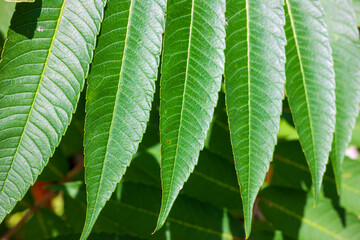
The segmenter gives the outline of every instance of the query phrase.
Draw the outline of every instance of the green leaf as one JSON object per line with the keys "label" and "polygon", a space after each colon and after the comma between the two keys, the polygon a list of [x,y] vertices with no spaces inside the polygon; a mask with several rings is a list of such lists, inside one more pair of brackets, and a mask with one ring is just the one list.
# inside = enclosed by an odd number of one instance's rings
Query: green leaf
{"label": "green leaf", "polygon": [[[300,145],[298,142],[282,142],[276,147],[273,165],[273,176],[271,181],[271,185],[281,186],[291,188],[307,191],[310,191],[311,187],[311,176],[308,168],[306,165],[306,161]],[[326,196],[332,198],[339,205],[349,211],[357,215],[360,215],[360,160],[352,160],[346,157],[345,157],[343,165],[342,176],[343,180],[340,199],[336,192],[335,180],[331,172],[329,167],[324,176],[323,191]]]}
{"label": "green leaf", "polygon": [[42,208],[32,215],[32,216],[29,220],[24,227],[24,240],[43,239],[47,239],[51,237],[55,237],[61,234],[66,234],[70,233],[70,228],[66,224],[64,220],[51,211],[44,208]]}
{"label": "green leaf", "polygon": [[356,147],[360,147],[360,115],[358,115],[356,121],[352,134],[352,136],[351,140],[350,145],[355,145]]}
{"label": "green leaf", "polygon": [[286,235],[295,239],[304,240],[314,239],[319,240],[332,240],[334,239],[351,240],[360,238],[360,222],[358,218],[351,214],[347,213],[343,216],[339,215],[338,211],[333,206],[329,199],[320,198],[316,208],[313,207],[313,198],[311,195],[307,197],[305,192],[284,188],[280,188],[270,187],[261,192],[261,199],[259,205],[261,211],[265,218]]}
{"label": "green leaf", "polygon": [[[228,121],[228,116],[226,111],[225,98],[225,94],[221,91],[220,91],[217,105],[214,111],[213,118],[208,131],[207,136],[205,140],[204,148],[222,157],[227,159],[231,162],[234,162],[229,130]],[[218,140],[221,139],[221,141]]]}
{"label": "green leaf", "polygon": [[[226,160],[207,150],[200,151],[200,153],[197,167],[189,178],[188,182],[184,187],[182,191],[183,194],[204,202],[207,202],[219,208],[226,208],[232,213],[241,214],[242,212],[241,201],[235,171],[233,165]],[[139,183],[156,187],[160,186],[160,180],[159,176],[160,170],[159,164],[160,160],[160,153],[159,149],[154,147],[147,150],[138,152],[136,156],[133,160],[123,179],[125,182]]]}
{"label": "green leaf", "polygon": [[[243,238],[244,234],[240,221],[233,217],[224,210],[215,207],[207,203],[201,202],[186,196],[180,195],[177,202],[175,203],[166,225],[164,228],[152,235],[151,232],[155,223],[160,206],[160,186],[155,188],[141,184],[136,184],[128,182],[118,184],[120,195],[118,199],[113,197],[108,202],[101,213],[99,219],[95,225],[94,230],[100,232],[123,233],[144,239],[159,240],[182,240],[186,239],[207,240],[239,240]],[[83,204],[84,206],[85,196],[84,188],[74,183],[69,186],[70,182],[57,187],[57,189],[72,193],[72,197],[79,203],[79,210]],[[75,189],[80,191],[74,194]]]}
{"label": "green leaf", "polygon": [[340,204],[349,211],[359,216],[360,216],[360,160],[352,160],[346,157],[345,157],[343,165],[342,177],[343,179],[342,187],[340,197]]}
{"label": "green leaf", "polygon": [[51,181],[58,182],[64,179],[66,175],[69,170],[69,165],[68,160],[65,156],[60,148],[57,148],[54,153],[52,157],[50,158],[48,163],[41,174],[39,176],[37,180],[40,181]]}
{"label": "green leaf", "polygon": [[5,39],[6,33],[10,24],[10,21],[12,16],[15,9],[15,3],[7,3],[3,1],[0,1],[0,51],[1,49]]}
{"label": "green leaf", "polygon": [[160,229],[163,225],[179,192],[196,165],[200,150],[204,147],[204,141],[211,121],[221,85],[224,63],[225,33],[225,0],[208,1],[204,0],[194,0],[176,1],[172,0],[168,4],[165,31],[160,95],[161,99],[160,108],[161,156],[161,175],[163,191],[162,203],[156,230]]}
{"label": "green leaf", "polygon": [[0,140],[2,148],[0,152],[0,222],[6,215],[24,195],[47,163],[67,128],[77,104],[92,57],[92,53],[102,17],[104,0],[96,0],[89,3],[82,0],[54,0],[52,1],[38,1],[33,4],[18,4],[11,23],[3,53],[3,58],[0,63]]}
{"label": "green leaf", "polygon": [[287,15],[286,24],[286,34],[288,42],[286,49],[286,91],[297,131],[311,172],[314,185],[314,203],[315,203],[319,193],[323,176],[331,147],[335,125],[335,83],[332,57],[331,50],[325,23],[323,10],[320,4],[320,0],[286,0],[286,9]]}
{"label": "green leaf", "polygon": [[285,74],[285,46],[286,42],[284,30],[285,20],[283,6],[283,2],[279,0],[264,1],[258,0],[228,0],[226,16],[228,24],[225,56],[226,54],[225,78],[227,111],[229,118],[229,125],[236,169],[243,203],[246,237],[250,236],[253,206],[258,192],[263,183],[271,161],[278,134],[282,109],[282,100],[284,96]]}
{"label": "green leaf", "polygon": [[358,27],[360,24],[360,0],[353,0],[352,3],[353,8],[356,14],[356,20]]}
{"label": "green leaf", "polygon": [[24,3],[33,3],[36,1],[34,0],[6,0],[4,1],[9,2]]}
{"label": "green leaf", "polygon": [[[115,234],[107,233],[94,233],[89,236],[88,240],[105,240],[103,239],[110,240],[140,240],[139,238],[135,238],[133,237]],[[50,240],[65,240],[63,239],[70,240],[78,240],[80,236],[80,234],[73,234],[69,235],[60,235],[59,237],[47,239]]]}
{"label": "green leaf", "polygon": [[88,197],[88,209],[82,239],[86,239],[90,232],[101,210],[111,195],[124,173],[138,147],[146,128],[154,92],[162,40],[162,34],[164,30],[164,17],[166,4],[166,0],[128,1],[109,1],[107,6],[101,32],[88,82],[87,96],[85,134],[85,175]]}
{"label": "green leaf", "polygon": [[360,73],[359,69],[360,63],[359,33],[357,29],[355,13],[351,4],[351,0],[320,0],[325,11],[325,18],[327,25],[334,63],[336,87],[335,91],[336,101],[336,122],[332,148],[330,155],[337,185],[338,192],[340,193],[341,185],[341,179],[342,165],[347,147],[351,139],[351,134],[354,128],[359,109],[360,97],[360,91],[359,87],[360,81]]}

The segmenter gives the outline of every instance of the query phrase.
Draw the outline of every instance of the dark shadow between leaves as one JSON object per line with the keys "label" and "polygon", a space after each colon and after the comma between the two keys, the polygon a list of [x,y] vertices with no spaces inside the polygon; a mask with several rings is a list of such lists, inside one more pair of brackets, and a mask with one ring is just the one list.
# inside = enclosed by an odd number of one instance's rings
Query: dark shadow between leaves
{"label": "dark shadow between leaves", "polygon": [[301,226],[301,222],[302,221],[298,220],[303,218],[305,213],[305,207],[309,198],[307,198],[307,194],[305,192],[288,188],[280,187],[268,187],[261,192],[259,205],[262,213],[267,220],[272,223],[275,228],[283,231],[284,234],[290,237],[298,239],[299,235]]}
{"label": "dark shadow between leaves", "polygon": [[33,3],[17,3],[16,8],[10,24],[10,29],[16,32],[17,33],[27,37],[28,39],[32,39],[37,28],[38,19],[40,15],[42,8],[42,0],[37,0]]}
{"label": "dark shadow between leaves", "polygon": [[0,52],[2,50],[4,42],[5,42],[5,37],[1,31],[0,34]]}
{"label": "dark shadow between leaves", "polygon": [[[344,227],[346,226],[346,213],[345,209],[341,207],[340,202],[340,197],[337,193],[335,182],[323,181],[323,188],[324,196],[330,199],[332,205],[334,209],[338,215]],[[335,179],[333,171],[331,164],[328,164],[327,167],[324,177],[325,178],[331,179]]]}

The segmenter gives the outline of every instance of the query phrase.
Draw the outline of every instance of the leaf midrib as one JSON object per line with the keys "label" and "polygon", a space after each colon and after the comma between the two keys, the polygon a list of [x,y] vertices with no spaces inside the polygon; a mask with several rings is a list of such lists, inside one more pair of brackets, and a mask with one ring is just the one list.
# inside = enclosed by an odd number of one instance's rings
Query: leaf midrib
{"label": "leaf midrib", "polygon": [[[250,178],[251,170],[251,165],[250,167],[251,161],[251,110],[251,72],[250,65],[251,67],[250,51],[251,53],[250,46],[251,46],[250,41],[250,27],[249,4],[249,0],[246,0],[246,7],[247,35],[247,47],[248,67],[248,110],[249,114],[248,117],[249,121],[248,125],[249,131],[248,141],[249,153],[248,160],[249,158],[248,171],[248,192],[247,201],[248,205],[246,209],[247,215],[251,218],[249,211],[251,207],[251,204],[249,198],[250,200],[250,190],[251,176]],[[245,221],[249,220],[245,217],[244,221]]]}
{"label": "leaf midrib", "polygon": [[[311,169],[309,167],[311,175],[313,175],[315,179],[314,184],[314,196],[315,194],[314,202],[316,201],[318,189],[316,188],[318,187],[316,182],[318,178],[317,173],[317,164],[315,152],[315,148],[314,133],[312,120],[310,110],[309,100],[307,92],[307,88],[305,78],[305,73],[303,67],[302,59],[300,50],[298,42],[298,39],[295,27],[290,4],[289,0],[286,0],[289,16],[295,43],[299,61],[300,65],[300,69],[302,76],[303,83],[307,108],[311,133],[311,138],[312,142],[311,146],[312,146],[314,162],[315,172],[313,173]],[[301,143],[301,138],[299,140]]]}
{"label": "leaf midrib", "polygon": [[119,97],[119,90],[121,86],[122,81],[121,81],[123,74],[123,69],[125,60],[126,50],[128,45],[129,33],[129,28],[130,30],[132,12],[133,4],[135,0],[130,0],[129,14],[127,26],[126,35],[124,42],[124,47],[122,61],[120,69],[118,86],[117,87],[117,92],[114,106],[112,116],[111,122],[109,128],[110,129],[106,146],[104,159],[101,172],[100,179],[99,188],[98,186],[95,200],[94,207],[91,214],[90,223],[94,220],[95,215],[94,214],[96,206],[98,202],[98,199],[100,190],[104,177],[104,170],[108,157],[107,159],[109,143],[111,138],[114,120],[115,112]]}
{"label": "leaf midrib", "polygon": [[182,103],[180,115],[180,121],[179,130],[176,149],[175,152],[173,167],[173,170],[171,175],[170,186],[167,196],[167,200],[165,206],[165,208],[160,218],[158,219],[162,219],[166,213],[170,199],[171,191],[173,187],[173,183],[175,171],[176,162],[178,153],[180,137],[181,133],[183,118],[184,105],[185,101],[186,92],[188,77],[189,64],[192,36],[193,23],[194,13],[195,0],[192,0],[191,17],[190,25],[189,30],[189,43],[187,53],[187,61],[185,75],[184,87],[184,91],[182,97]]}
{"label": "leaf midrib", "polygon": [[31,115],[34,108],[35,103],[37,99],[38,93],[39,93],[43,78],[44,78],[45,74],[52,51],[53,46],[58,32],[61,19],[63,15],[63,13],[65,6],[67,0],[63,0],[63,3],[60,9],[60,12],[54,32],[46,60],[45,59],[44,67],[41,74],[37,89],[35,93],[34,99],[32,103],[26,120],[25,125],[21,134],[20,139],[18,144],[13,158],[11,163],[10,168],[7,172],[3,185],[0,192],[0,196],[2,195],[9,177],[9,173],[12,171],[14,163],[18,153],[19,153],[19,149],[21,145],[23,137],[26,131],[30,118]]}

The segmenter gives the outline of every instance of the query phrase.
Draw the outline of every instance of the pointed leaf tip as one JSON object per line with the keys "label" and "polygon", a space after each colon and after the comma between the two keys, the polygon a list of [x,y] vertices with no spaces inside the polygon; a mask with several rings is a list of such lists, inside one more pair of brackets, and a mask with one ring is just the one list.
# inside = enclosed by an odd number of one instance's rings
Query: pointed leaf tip
{"label": "pointed leaf tip", "polygon": [[164,41],[163,63],[162,67],[161,86],[160,93],[161,97],[160,108],[161,156],[162,202],[158,221],[157,230],[162,227],[180,190],[194,169],[198,159],[200,150],[203,149],[205,139],[216,105],[221,84],[224,67],[225,29],[225,0],[210,1],[204,0],[189,0],[185,1],[169,1],[167,11]]}
{"label": "pointed leaf tip", "polygon": [[149,117],[154,93],[162,44],[162,35],[164,31],[166,0],[153,0],[135,1],[127,0],[122,2],[114,1],[108,1],[102,26],[101,34],[99,38],[91,71],[88,80],[84,142],[85,150],[85,176],[87,192],[87,214],[82,239],[86,239],[94,225],[102,209],[110,198],[118,183],[124,174],[138,148],[140,142],[144,134]]}
{"label": "pointed leaf tip", "polygon": [[[329,157],[329,153],[331,149],[335,127],[335,116],[336,112],[335,101],[335,75],[333,67],[333,59],[331,53],[331,49],[324,16],[324,12],[319,0],[286,0],[286,32],[288,43],[286,46],[286,91],[297,132],[312,176],[312,180],[314,187],[314,198],[318,199],[323,177]],[[313,69],[322,69],[320,72]]]}
{"label": "pointed leaf tip", "polygon": [[[227,5],[226,17],[228,21],[225,55],[226,56],[225,73],[226,104],[229,122],[230,133],[236,168],[244,209],[244,221],[246,236],[250,236],[253,207],[257,195],[264,181],[272,159],[280,123],[280,117],[282,110],[282,101],[284,97],[285,79],[285,50],[286,40],[284,28],[285,22],[285,15],[282,1],[276,0],[263,1],[259,0],[241,0],[236,1],[228,0]],[[257,52],[261,48],[261,55]]]}

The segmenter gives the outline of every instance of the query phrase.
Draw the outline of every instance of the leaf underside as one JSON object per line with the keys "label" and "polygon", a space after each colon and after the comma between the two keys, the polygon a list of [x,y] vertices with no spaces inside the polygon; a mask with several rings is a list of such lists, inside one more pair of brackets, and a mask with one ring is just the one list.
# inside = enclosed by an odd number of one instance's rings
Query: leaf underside
{"label": "leaf underside", "polygon": [[324,19],[324,14],[319,0],[286,0],[286,25],[285,29],[288,42],[286,48],[286,91],[296,127],[312,176],[314,187],[315,202],[318,197],[322,180],[328,159],[335,127],[335,83],[332,58],[329,40]]}
{"label": "leaf underside", "polygon": [[0,141],[1,145],[0,156],[0,222],[6,216],[34,182],[52,155],[67,127],[74,111],[87,74],[95,43],[96,36],[99,30],[103,12],[104,1],[99,0],[88,2],[84,0],[54,0],[50,1],[38,1],[32,4],[18,4],[9,29],[0,65]]}
{"label": "leaf underside", "polygon": [[225,0],[210,1],[202,0],[169,1],[167,10],[161,83],[160,125],[161,139],[161,175],[163,192],[162,202],[156,230],[160,229],[164,223],[177,196],[183,185],[196,165],[200,150],[203,148],[206,135],[217,101],[221,83],[224,66],[225,28]]}
{"label": "leaf underside", "polygon": [[280,118],[282,107],[282,100],[284,96],[285,74],[285,34],[283,29],[285,22],[283,4],[281,0],[262,1],[258,0],[244,0],[240,1],[228,0],[226,16],[228,25],[226,35],[226,48],[225,52],[226,60],[225,71],[226,103],[229,120],[230,132],[239,184],[243,203],[246,235],[250,235],[253,206],[258,192],[264,181],[273,153],[280,122]]}
{"label": "leaf underside", "polygon": [[88,82],[86,111],[85,140],[85,155],[86,179],[88,198],[87,214],[82,239],[86,239],[90,232],[101,210],[111,195],[124,173],[139,145],[147,124],[155,87],[164,26],[165,0],[127,0],[123,1],[109,1],[107,6],[100,36]]}
{"label": "leaf underside", "polygon": [[360,63],[359,33],[357,29],[356,20],[356,16],[350,0],[321,0],[325,13],[325,18],[327,25],[334,63],[335,78],[336,86],[335,90],[336,100],[336,122],[332,149],[330,156],[335,176],[338,191],[340,194],[341,183],[342,164],[345,156],[345,152],[351,139],[351,134],[356,122],[360,100],[360,91],[359,87],[360,81],[360,73],[359,69]]}

